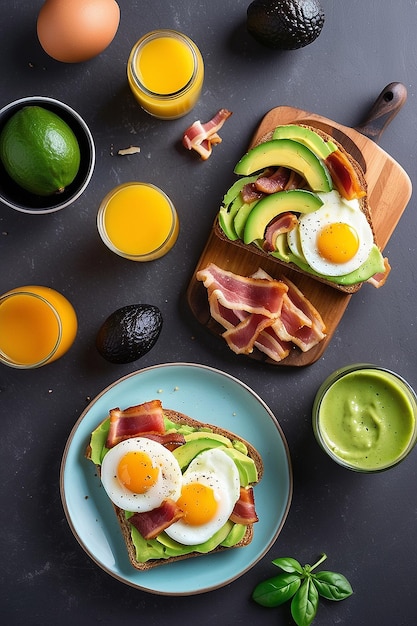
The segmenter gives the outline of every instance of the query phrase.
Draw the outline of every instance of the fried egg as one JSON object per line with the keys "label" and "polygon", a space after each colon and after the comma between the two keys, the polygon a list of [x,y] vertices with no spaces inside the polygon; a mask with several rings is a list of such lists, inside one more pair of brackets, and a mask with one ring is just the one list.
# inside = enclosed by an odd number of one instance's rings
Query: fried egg
{"label": "fried egg", "polygon": [[197,545],[203,543],[212,537],[228,520],[240,495],[240,484],[238,470],[233,460],[219,448],[212,448],[204,451],[194,458],[183,475],[181,493],[177,501],[178,506],[183,510],[184,516],[165,530],[166,534],[180,543],[186,545]]}
{"label": "fried egg", "polygon": [[104,457],[101,467],[101,482],[108,496],[115,505],[127,511],[134,512],[146,512],[158,507],[166,498],[178,499],[181,493],[182,475],[180,467],[174,455],[160,443],[143,437],[125,439],[110,449]]}
{"label": "fried egg", "polygon": [[298,226],[287,234],[288,245],[294,254],[303,259],[314,271],[325,276],[340,276],[348,274],[356,270],[367,260],[373,245],[373,235],[372,230],[357,200],[347,200],[341,197],[336,190],[325,194],[318,194],[323,201],[323,205],[318,210],[299,216]]}

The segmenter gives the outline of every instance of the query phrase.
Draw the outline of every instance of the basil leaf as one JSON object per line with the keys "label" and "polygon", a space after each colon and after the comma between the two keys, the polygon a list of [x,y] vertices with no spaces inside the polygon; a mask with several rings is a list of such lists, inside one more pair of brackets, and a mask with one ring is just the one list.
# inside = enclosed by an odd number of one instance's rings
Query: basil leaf
{"label": "basil leaf", "polygon": [[297,626],[309,626],[316,615],[319,601],[319,594],[312,578],[311,577],[307,577],[293,598],[291,604],[291,613],[294,621],[296,622]]}
{"label": "basil leaf", "polygon": [[252,594],[253,600],[259,604],[266,607],[275,607],[281,605],[291,598],[296,593],[300,586],[301,580],[297,574],[289,573],[283,573],[259,583],[255,588]]}
{"label": "basil leaf", "polygon": [[300,574],[303,574],[303,569],[300,563],[296,560],[290,557],[281,557],[283,558],[278,558],[272,561],[273,564],[279,567],[283,570],[287,572],[292,573],[296,572]]}
{"label": "basil leaf", "polygon": [[352,595],[353,591],[349,581],[341,574],[329,571],[322,571],[315,574],[314,575],[315,584],[320,595],[321,596],[327,599],[337,601],[342,600]]}

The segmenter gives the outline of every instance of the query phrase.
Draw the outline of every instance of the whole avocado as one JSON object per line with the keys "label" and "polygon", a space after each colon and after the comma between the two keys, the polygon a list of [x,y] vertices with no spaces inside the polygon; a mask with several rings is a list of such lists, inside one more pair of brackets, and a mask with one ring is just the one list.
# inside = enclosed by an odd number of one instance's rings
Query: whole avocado
{"label": "whole avocado", "polygon": [[146,304],[135,304],[122,307],[113,312],[104,322],[97,333],[96,342],[97,349],[103,358],[113,363],[122,364],[133,362],[149,352],[156,342],[162,329],[163,321],[162,314],[157,306]]}
{"label": "whole avocado", "polygon": [[270,48],[285,50],[291,50],[301,48],[313,42],[320,34],[324,24],[325,16],[319,0],[254,0],[247,8],[247,30],[258,42]]}

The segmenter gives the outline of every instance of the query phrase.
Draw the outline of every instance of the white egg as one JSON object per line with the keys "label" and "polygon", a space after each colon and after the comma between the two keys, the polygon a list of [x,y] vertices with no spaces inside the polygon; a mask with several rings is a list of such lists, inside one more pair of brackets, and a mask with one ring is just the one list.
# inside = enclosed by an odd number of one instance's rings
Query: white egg
{"label": "white egg", "polygon": [[127,511],[136,512],[146,512],[158,507],[166,498],[178,499],[181,489],[182,474],[178,462],[172,453],[160,443],[144,437],[126,439],[109,450],[103,460],[101,467],[101,478],[102,484],[107,494],[114,504]]}
{"label": "white egg", "polygon": [[336,191],[324,194],[319,194],[323,202],[322,207],[312,213],[302,214],[299,218],[297,227],[287,235],[288,243],[292,252],[304,260],[316,272],[325,276],[341,276],[357,270],[367,259],[373,246],[373,234],[370,226],[356,199],[349,201],[342,198]]}
{"label": "white egg", "polygon": [[191,462],[183,477],[181,496],[177,502],[184,512],[184,517],[167,528],[165,532],[173,539],[184,545],[197,545],[205,542],[213,536],[228,520],[240,495],[240,484],[238,470],[233,460],[219,448],[214,448],[202,452]]}

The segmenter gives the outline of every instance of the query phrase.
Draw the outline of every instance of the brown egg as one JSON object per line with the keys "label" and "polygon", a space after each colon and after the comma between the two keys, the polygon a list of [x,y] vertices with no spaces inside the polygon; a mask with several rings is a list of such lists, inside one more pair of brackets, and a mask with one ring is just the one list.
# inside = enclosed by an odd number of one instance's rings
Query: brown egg
{"label": "brown egg", "polygon": [[37,32],[40,43],[46,53],[56,60],[69,63],[75,63],[85,61],[92,58],[100,53],[111,43],[118,29],[120,18],[120,9],[118,4],[113,0],[46,0],[39,13],[37,21]]}

